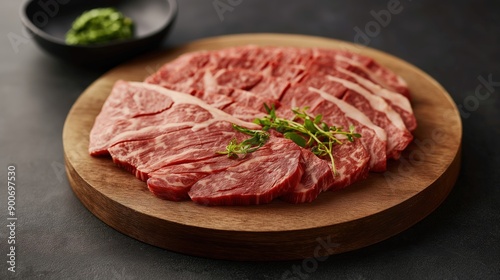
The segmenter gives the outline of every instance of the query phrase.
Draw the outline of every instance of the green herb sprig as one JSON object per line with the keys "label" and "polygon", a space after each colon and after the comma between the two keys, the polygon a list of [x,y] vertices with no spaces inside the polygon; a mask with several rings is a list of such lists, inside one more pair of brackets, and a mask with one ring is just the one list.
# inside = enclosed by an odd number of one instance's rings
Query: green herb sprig
{"label": "green herb sprig", "polygon": [[323,116],[319,114],[315,116],[311,116],[307,114],[308,107],[292,109],[295,117],[291,120],[285,119],[277,117],[274,106],[270,107],[264,104],[266,110],[269,115],[262,118],[256,119],[254,122],[262,126],[263,131],[267,131],[272,128],[281,133],[287,138],[291,140],[301,147],[310,149],[313,153],[319,157],[328,157],[332,165],[332,172],[336,175],[338,174],[335,166],[335,162],[332,151],[334,146],[343,144],[343,142],[336,137],[340,135],[344,135],[348,141],[353,142],[355,138],[359,138],[362,136],[354,131],[354,126],[350,126],[348,131],[344,131],[342,127],[330,126],[322,120]]}
{"label": "green herb sprig", "polygon": [[264,103],[268,115],[262,118],[256,118],[253,122],[262,126],[262,130],[250,130],[233,124],[233,128],[252,137],[239,143],[234,139],[226,146],[226,150],[218,153],[238,158],[238,155],[245,155],[255,151],[267,142],[269,138],[268,130],[273,129],[283,134],[285,138],[289,139],[301,147],[309,149],[318,157],[326,157],[330,158],[332,171],[336,175],[338,175],[335,165],[335,161],[333,155],[333,149],[334,145],[340,145],[344,143],[336,137],[343,135],[351,142],[362,136],[354,131],[354,126],[350,126],[348,131],[344,131],[342,127],[330,126],[322,120],[323,116],[319,114],[313,117],[307,114],[308,107],[292,109],[294,116],[291,120],[277,117],[274,106],[270,107]]}
{"label": "green herb sprig", "polygon": [[233,124],[233,128],[238,131],[248,135],[253,136],[239,143],[234,137],[226,147],[226,150],[217,152],[219,154],[225,154],[229,156],[227,157],[234,158],[239,158],[239,154],[244,158],[248,153],[252,153],[265,144],[269,138],[269,134],[265,131],[259,130],[252,130]]}

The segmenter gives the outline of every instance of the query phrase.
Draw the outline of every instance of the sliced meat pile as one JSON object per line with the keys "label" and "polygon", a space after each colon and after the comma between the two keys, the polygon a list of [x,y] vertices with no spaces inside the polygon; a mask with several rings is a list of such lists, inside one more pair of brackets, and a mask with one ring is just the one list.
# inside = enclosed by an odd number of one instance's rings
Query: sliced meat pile
{"label": "sliced meat pile", "polygon": [[[189,199],[204,205],[243,205],[268,203],[276,198],[292,203],[312,202],[321,192],[343,188],[367,177],[369,172],[384,172],[388,159],[398,159],[401,153],[412,140],[416,122],[409,100],[409,90],[402,78],[377,63],[373,59],[345,51],[282,47],[243,46],[220,50],[189,53],[163,66],[143,82],[117,81],[97,118],[90,136],[89,153],[94,156],[110,155],[114,162],[147,183],[148,188],[158,197],[176,201]],[[333,174],[330,162],[317,156],[277,133],[271,133],[268,141],[256,151],[236,159],[220,153],[232,139],[242,141],[250,136],[234,130],[233,124],[252,129],[261,129],[252,120],[266,115],[264,104],[275,107],[277,115],[284,118],[293,118],[292,108],[308,107],[309,115],[323,115],[323,121],[332,126],[347,128],[353,125],[361,137],[352,142],[341,138],[342,145],[334,145],[333,153],[337,175]]]}

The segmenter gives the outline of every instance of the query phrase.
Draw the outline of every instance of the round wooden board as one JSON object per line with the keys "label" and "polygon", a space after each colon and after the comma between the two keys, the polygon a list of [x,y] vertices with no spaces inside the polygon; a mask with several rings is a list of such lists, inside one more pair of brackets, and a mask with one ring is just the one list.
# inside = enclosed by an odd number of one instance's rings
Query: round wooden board
{"label": "round wooden board", "polygon": [[[438,83],[422,71],[400,59],[376,50],[336,40],[298,35],[268,34],[250,34],[225,36],[200,40],[173,50],[150,54],[113,69],[94,82],[80,97],[69,112],[63,131],[63,139],[67,173],[72,188],[84,205],[101,220],[122,233],[147,243],[170,250],[198,256],[236,260],[282,260],[324,256],[353,250],[370,245],[388,238],[410,227],[431,213],[445,198],[453,187],[459,172],[462,129],[460,117],[452,99]],[[387,172],[381,174],[371,173],[368,179],[341,191],[323,193],[313,203],[294,205],[277,200],[267,205],[232,207],[209,207],[197,205],[190,201],[180,202],[165,201],[155,197],[146,189],[146,184],[113,164],[110,158],[96,158],[89,156],[87,152],[89,133],[97,116],[115,81],[120,79],[141,81],[162,65],[183,53],[207,49],[216,49],[246,44],[346,49],[372,57],[380,63],[398,73],[407,81],[412,94],[412,103],[418,123],[414,141],[403,154],[399,161],[389,161]]]}

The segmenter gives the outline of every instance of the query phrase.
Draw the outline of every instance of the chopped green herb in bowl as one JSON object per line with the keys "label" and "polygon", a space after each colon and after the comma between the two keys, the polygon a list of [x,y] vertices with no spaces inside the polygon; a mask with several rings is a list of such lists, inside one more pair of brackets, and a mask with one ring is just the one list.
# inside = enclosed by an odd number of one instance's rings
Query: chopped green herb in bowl
{"label": "chopped green herb in bowl", "polygon": [[66,35],[66,43],[70,45],[86,45],[103,43],[107,43],[116,40],[132,38],[133,34],[133,23],[131,19],[125,16],[114,8],[97,8],[85,12],[74,21],[71,28]]}

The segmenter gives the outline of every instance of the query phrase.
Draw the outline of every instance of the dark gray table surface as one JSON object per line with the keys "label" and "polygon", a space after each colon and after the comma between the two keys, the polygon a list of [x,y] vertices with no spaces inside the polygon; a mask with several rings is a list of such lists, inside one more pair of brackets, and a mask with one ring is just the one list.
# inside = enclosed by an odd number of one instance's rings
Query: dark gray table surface
{"label": "dark gray table surface", "polygon": [[[225,34],[257,32],[294,33],[314,35],[358,42],[387,52],[406,60],[430,74],[445,87],[462,111],[463,133],[463,148],[461,172],[453,191],[438,209],[422,221],[397,236],[361,250],[333,256],[306,271],[302,260],[281,262],[240,262],[216,260],[189,256],[168,251],[145,244],[115,231],[91,214],[74,195],[65,176],[61,135],[64,121],[71,106],[86,87],[105,71],[79,68],[50,57],[26,38],[18,17],[19,1],[3,1],[0,20],[0,185],[0,278],[13,277],[25,279],[279,279],[283,277],[298,279],[500,279],[500,128],[500,1],[459,1],[401,0],[401,12],[392,14],[390,21],[364,40],[356,38],[356,26],[363,30],[374,18],[373,13],[387,8],[389,1],[257,1],[253,0],[231,1],[240,5],[219,17],[211,1],[180,0],[180,13],[172,34],[164,41],[164,47],[175,46],[201,38]],[[17,168],[16,217],[16,273],[8,272],[7,167],[12,164]],[[482,79],[490,80],[489,94],[484,86],[476,93]]]}

